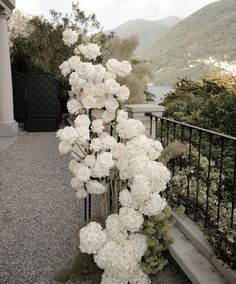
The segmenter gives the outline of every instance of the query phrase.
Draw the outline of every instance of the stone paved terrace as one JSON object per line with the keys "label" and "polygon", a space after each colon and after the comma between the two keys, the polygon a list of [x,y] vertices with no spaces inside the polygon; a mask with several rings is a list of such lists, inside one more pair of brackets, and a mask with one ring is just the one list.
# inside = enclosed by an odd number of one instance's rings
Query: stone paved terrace
{"label": "stone paved terrace", "polygon": [[[58,143],[54,133],[28,133],[22,137],[0,154],[0,284],[42,284],[57,283],[52,279],[56,270],[70,264],[78,252],[78,228],[83,216],[83,209],[82,202],[77,200],[73,191],[69,186],[70,176],[68,165],[69,157],[60,155],[57,149]],[[188,280],[172,259],[171,264],[157,278],[153,278],[152,283],[173,284],[190,284]]]}

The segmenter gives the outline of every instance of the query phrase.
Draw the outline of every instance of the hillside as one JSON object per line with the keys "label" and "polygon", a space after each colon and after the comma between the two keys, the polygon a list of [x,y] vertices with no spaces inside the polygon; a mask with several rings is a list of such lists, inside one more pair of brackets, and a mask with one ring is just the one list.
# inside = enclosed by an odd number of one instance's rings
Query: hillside
{"label": "hillside", "polygon": [[138,51],[142,50],[146,48],[152,44],[154,40],[156,40],[163,34],[171,27],[180,21],[180,19],[176,17],[172,16],[167,18],[153,21],[139,19],[128,21],[116,28],[114,31],[118,36],[123,37],[127,37],[132,35],[136,35],[138,36],[140,41],[138,49]]}
{"label": "hillside", "polygon": [[170,28],[172,27],[181,21],[181,19],[177,17],[173,16],[168,17],[163,19],[161,19],[155,21],[165,26]]}
{"label": "hillside", "polygon": [[147,58],[152,60],[157,71],[157,76],[156,83],[163,84],[167,84],[174,83],[178,77],[188,76],[196,80],[209,71],[212,67],[206,63],[206,59],[213,58],[219,61],[226,61],[232,63],[236,61],[236,0],[222,0],[206,6],[180,22],[164,34],[146,49],[143,54],[148,54]]}

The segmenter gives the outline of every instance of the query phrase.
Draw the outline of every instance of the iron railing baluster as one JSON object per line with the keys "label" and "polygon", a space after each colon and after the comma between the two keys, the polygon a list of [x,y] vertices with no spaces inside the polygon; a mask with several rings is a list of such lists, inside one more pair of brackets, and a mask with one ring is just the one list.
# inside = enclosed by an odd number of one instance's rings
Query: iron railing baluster
{"label": "iron railing baluster", "polygon": [[[187,197],[186,208],[186,214],[190,213],[189,212],[189,202],[190,188],[190,184],[191,172],[189,172],[187,180],[188,180],[187,183],[187,194],[186,199]],[[189,171],[191,168],[191,158],[192,142],[192,129],[189,129],[189,146],[188,161]]]}
{"label": "iron railing baluster", "polygon": [[206,200],[205,217],[205,224],[204,224],[206,227],[209,221],[208,219],[209,207],[209,197],[211,182],[211,162],[212,146],[212,136],[213,135],[209,134],[209,144],[208,161],[208,169],[207,178],[207,182],[206,187],[207,185],[206,194]]}
{"label": "iron railing baluster", "polygon": [[201,146],[202,136],[202,132],[200,131],[198,131],[198,152],[197,169],[197,175],[196,179],[197,185],[196,192],[195,209],[195,217],[194,215],[195,220],[197,220],[198,212],[199,202],[198,204],[199,200],[199,187],[200,171],[201,154]]}
{"label": "iron railing baluster", "polygon": [[221,204],[222,184],[222,180],[223,162],[224,146],[224,138],[221,138],[221,142],[220,157],[220,166],[219,171],[220,169],[219,176],[219,182],[217,190],[218,205],[217,206],[217,223],[219,223],[220,217],[220,208]]}

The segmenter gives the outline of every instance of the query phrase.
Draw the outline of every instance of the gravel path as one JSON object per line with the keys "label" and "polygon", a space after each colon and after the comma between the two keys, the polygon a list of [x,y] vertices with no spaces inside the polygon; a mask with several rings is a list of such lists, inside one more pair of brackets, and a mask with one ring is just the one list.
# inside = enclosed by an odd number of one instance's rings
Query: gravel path
{"label": "gravel path", "polygon": [[[73,190],[69,187],[70,175],[68,168],[68,157],[59,155],[57,148],[58,143],[54,133],[28,133],[7,149],[0,154],[0,283],[15,284],[41,284],[56,283],[52,280],[56,270],[71,263],[78,251],[78,229],[83,213],[83,207],[82,202],[76,200]],[[174,262],[163,271],[158,278],[153,279],[153,283],[160,283],[164,284],[173,283],[186,284],[190,283]]]}

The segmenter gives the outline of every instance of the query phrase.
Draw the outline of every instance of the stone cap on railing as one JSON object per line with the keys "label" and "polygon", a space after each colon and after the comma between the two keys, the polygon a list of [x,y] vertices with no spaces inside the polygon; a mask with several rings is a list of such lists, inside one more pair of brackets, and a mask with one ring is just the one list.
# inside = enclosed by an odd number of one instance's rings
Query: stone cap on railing
{"label": "stone cap on railing", "polygon": [[150,112],[158,115],[159,114],[163,114],[164,110],[165,112],[165,108],[166,107],[155,104],[132,104],[128,105],[125,105],[126,110],[131,114],[131,113],[135,114],[140,113],[144,114],[148,112]]}

